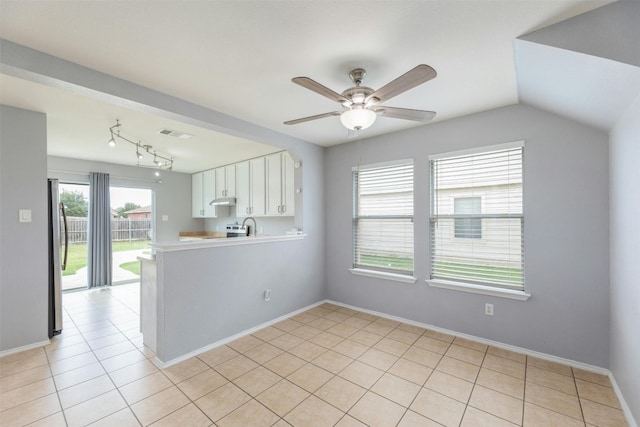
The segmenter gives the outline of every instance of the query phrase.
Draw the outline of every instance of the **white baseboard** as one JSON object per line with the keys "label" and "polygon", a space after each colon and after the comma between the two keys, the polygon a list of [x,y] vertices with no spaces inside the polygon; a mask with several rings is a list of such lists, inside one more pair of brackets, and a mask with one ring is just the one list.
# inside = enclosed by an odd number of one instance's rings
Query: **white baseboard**
{"label": "white baseboard", "polygon": [[503,349],[512,351],[541,359],[566,365],[588,371],[608,376],[611,382],[613,388],[620,402],[621,408],[630,427],[638,427],[631,411],[625,400],[611,371],[608,369],[576,361],[507,344],[474,336],[411,320],[359,307],[330,300],[326,300],[321,303],[327,302],[339,306],[352,309],[384,318],[416,326],[451,335],[471,340]]}
{"label": "white baseboard", "polygon": [[617,383],[613,374],[610,371],[608,375],[611,382],[615,392],[618,398],[624,414],[627,421],[630,427],[638,427],[638,425],[634,418],[630,408],[624,399],[621,391]]}
{"label": "white baseboard", "polygon": [[27,345],[7,350],[1,351],[0,352],[0,358],[13,354],[25,351],[44,346],[50,344],[50,340],[48,338],[47,340]]}
{"label": "white baseboard", "polygon": [[588,371],[608,376],[621,405],[624,414],[630,427],[638,427],[612,373],[608,369],[552,355],[475,336],[391,315],[327,299],[302,308],[231,336],[174,359],[164,362],[155,357],[152,361],[159,368],[164,369],[188,359],[253,333],[259,330],[272,325],[323,304],[328,303],[370,314],[380,317],[432,330],[438,332],[471,340],[503,349],[523,354],[541,359],[566,365]]}
{"label": "white baseboard", "polygon": [[259,330],[267,327],[306,311],[310,309],[325,303],[325,300],[312,304],[256,326],[220,340],[186,354],[170,360],[165,363],[156,357],[153,358],[152,362],[159,368],[164,369],[198,355],[233,341],[251,334]]}

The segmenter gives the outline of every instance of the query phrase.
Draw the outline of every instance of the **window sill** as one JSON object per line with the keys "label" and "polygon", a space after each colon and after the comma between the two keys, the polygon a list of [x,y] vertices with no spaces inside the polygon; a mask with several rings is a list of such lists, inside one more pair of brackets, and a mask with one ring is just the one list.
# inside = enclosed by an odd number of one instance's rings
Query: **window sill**
{"label": "window sill", "polygon": [[520,291],[498,288],[487,286],[465,283],[439,279],[427,279],[426,281],[429,286],[440,288],[487,295],[524,301],[528,300],[531,296],[530,294]]}
{"label": "window sill", "polygon": [[377,271],[375,270],[369,270],[358,268],[352,268],[348,270],[352,273],[352,274],[383,279],[388,280],[401,282],[408,283],[414,283],[418,280],[416,277],[393,273]]}

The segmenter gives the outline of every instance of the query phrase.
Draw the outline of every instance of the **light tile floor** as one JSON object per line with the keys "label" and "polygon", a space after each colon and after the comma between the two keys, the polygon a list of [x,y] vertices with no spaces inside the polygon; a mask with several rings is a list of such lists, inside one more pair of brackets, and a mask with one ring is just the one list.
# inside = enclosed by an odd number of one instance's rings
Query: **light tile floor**
{"label": "light tile floor", "polygon": [[614,391],[607,377],[459,338],[328,304],[321,305],[289,319],[161,371],[148,359],[154,355],[143,346],[139,326],[139,302],[138,283],[64,295],[65,331],[47,346],[0,358],[0,426],[140,426],[334,426],[568,426],[627,426]]}

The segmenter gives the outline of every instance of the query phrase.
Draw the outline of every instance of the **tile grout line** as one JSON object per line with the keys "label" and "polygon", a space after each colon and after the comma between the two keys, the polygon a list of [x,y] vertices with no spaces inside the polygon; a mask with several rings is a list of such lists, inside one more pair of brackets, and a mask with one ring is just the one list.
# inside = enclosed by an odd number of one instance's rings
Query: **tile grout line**
{"label": "tile grout line", "polygon": [[[247,349],[242,352],[233,348],[229,345],[224,345],[236,353],[236,356],[212,366],[205,362],[197,356],[195,358],[206,366],[206,370],[210,369],[219,374],[225,379],[226,383],[232,384],[251,397],[248,401],[237,407],[219,419],[222,419],[232,414],[240,408],[253,400],[257,402],[277,416],[279,421],[281,420],[285,422],[284,417],[293,411],[312,396],[314,396],[342,413],[340,420],[344,419],[346,415],[353,416],[349,415],[349,411],[360,402],[363,397],[369,392],[381,398],[405,408],[397,423],[401,422],[408,412],[411,406],[415,401],[421,390],[426,388],[426,384],[440,365],[446,356],[463,363],[471,363],[455,356],[447,356],[447,352],[451,349],[454,344],[465,349],[479,351],[475,348],[471,347],[455,342],[455,337],[450,341],[444,341],[425,334],[430,330],[427,328],[420,328],[423,332],[419,334],[415,333],[418,337],[411,344],[398,340],[390,335],[396,331],[410,332],[400,328],[404,323],[395,321],[395,325],[382,336],[378,335],[380,328],[377,332],[372,332],[364,329],[373,324],[379,319],[385,319],[376,315],[373,319],[356,316],[359,312],[355,311],[352,313],[344,313],[347,317],[338,321],[325,317],[334,313],[338,313],[340,309],[336,309],[330,310],[326,308],[329,312],[325,313],[321,316],[314,315],[316,318],[305,323],[297,321],[300,325],[292,329],[286,328],[289,330],[281,329],[273,325],[274,328],[283,333],[279,336],[289,335],[302,340],[286,350],[277,346],[273,346],[283,353],[295,357],[304,361],[304,364],[284,377],[264,365],[269,362],[261,363],[246,355],[250,351],[262,345],[266,344],[273,345],[270,343],[278,337],[272,338],[270,342],[251,334],[260,343]],[[300,402],[291,409],[283,416],[276,414],[264,404],[256,398],[245,391],[235,382],[242,376],[261,367],[271,372],[280,377],[276,384],[284,380],[300,388],[309,394]],[[381,395],[372,390],[380,381],[385,375],[397,376],[389,371],[402,359],[414,363],[432,370],[422,383],[418,392],[407,406],[399,404],[383,395]],[[331,380],[337,377],[363,388],[366,392],[359,398],[345,411],[335,406],[316,395],[317,391]],[[103,361],[98,358],[96,352],[103,348],[107,348],[113,345],[118,345],[119,343],[109,345],[95,349],[89,345],[87,340],[84,334],[92,331],[83,332],[76,323],[72,315],[65,309],[69,318],[73,323],[75,328],[82,339],[84,344],[89,347],[89,351],[80,354],[91,352],[93,356],[100,365],[111,384],[117,390],[120,397],[125,402],[126,406],[138,422],[140,421],[130,405],[120,390],[120,387],[116,386],[111,374],[127,367],[131,366],[136,363],[149,360],[147,354],[136,345],[131,337],[125,334],[121,327],[112,321],[110,317],[105,320],[120,333],[124,338],[123,342],[127,342],[133,346],[135,350],[141,353],[144,358],[142,361],[134,362],[110,372],[106,371]],[[422,337],[425,337],[448,343],[444,353],[439,353],[439,358],[434,368],[403,358],[411,348],[415,348],[427,351],[432,351],[414,344]],[[312,392],[309,391],[293,382],[288,378],[309,364],[315,367],[331,374],[330,378],[324,382]],[[383,374],[373,382],[370,386],[366,388],[339,375],[343,371],[353,364],[355,360],[367,366],[380,370]],[[215,367],[223,364],[240,355],[241,355],[257,365],[253,368],[232,380],[218,372]],[[187,402],[186,404],[161,417],[153,422],[157,422],[183,409],[193,403],[195,407],[207,417],[210,421],[215,423],[190,397],[186,395],[179,386],[179,384],[200,374],[197,373],[186,378],[174,381],[165,374],[164,370],[161,369],[156,372],[161,372],[164,378],[168,380],[171,386],[150,395],[139,401],[142,401],[158,394],[166,390],[171,387],[175,387],[181,394],[186,396]],[[329,371],[313,362],[330,350],[350,359],[348,364],[336,373]],[[387,368],[381,369],[360,359],[371,350],[376,350],[385,354],[395,357],[394,362]],[[502,374],[509,377],[517,378],[505,373],[484,367],[491,346],[487,345],[483,353],[482,359],[475,375],[472,388],[466,403],[460,422],[461,423],[468,409],[470,400],[474,389],[480,385],[477,383],[481,370],[485,369]],[[524,422],[524,417],[526,402],[527,391],[528,367],[531,366],[546,372],[557,373],[555,370],[544,367],[535,366],[535,364],[530,364],[529,356],[525,355],[524,364],[525,372],[523,381],[524,387],[522,398],[522,407],[521,426]],[[312,336],[304,335],[300,336],[292,333],[301,328],[306,326],[314,328],[308,324],[321,319],[325,319],[336,323],[324,329],[318,328],[319,332]],[[291,351],[306,343],[309,343],[321,347],[323,351],[317,356],[313,357],[309,360],[305,357],[301,357],[291,352]],[[367,348],[355,358],[335,350],[335,347],[346,341],[356,343]],[[60,392],[56,383],[51,366],[51,360],[45,346],[43,346],[43,350],[50,377],[54,383],[54,387],[64,420],[66,422],[66,416],[65,409],[62,409],[62,403],[60,397]],[[400,355],[390,352],[386,349],[375,347],[385,339],[408,346]],[[332,345],[332,347],[327,347],[315,343],[311,340],[323,333],[327,333],[341,339],[337,343]],[[351,338],[360,331],[364,331],[379,337],[373,344],[364,344]],[[581,411],[582,421],[584,424],[584,410],[582,406],[582,401],[577,386],[577,378],[575,375],[575,368],[567,365],[562,365],[570,368],[571,375]],[[345,325],[356,330],[345,336],[328,331],[338,325]],[[348,319],[359,318],[368,322],[364,325],[360,326],[355,326],[345,323]],[[86,302],[96,309],[101,310],[105,308],[105,304],[96,304],[95,300],[89,298],[85,298]],[[532,382],[532,384],[572,396],[572,395],[560,390],[540,384]],[[507,357],[503,357],[499,355],[492,354],[492,356],[502,359],[506,361],[518,362]],[[540,407],[552,412],[567,416],[569,415],[548,408]],[[443,371],[439,371],[465,381],[471,382],[464,378],[461,378],[454,374],[450,374]],[[491,390],[498,393],[513,397],[509,394],[487,387]],[[150,375],[146,375],[142,377],[130,382],[124,385],[126,385],[140,380]],[[124,408],[105,416],[99,419],[104,419],[118,412]],[[601,405],[620,411],[620,408],[613,407],[606,404]],[[109,297],[115,299],[119,304],[123,304],[121,300],[110,295]],[[124,353],[116,354],[104,360],[119,356]],[[101,320],[84,324],[82,326],[100,322]],[[437,391],[429,389],[435,393],[449,397]],[[602,385],[588,380],[582,380],[589,383]],[[91,380],[81,381],[73,386],[78,385]],[[263,393],[275,385],[275,384],[260,392]],[[494,416],[498,416],[482,410],[479,410]],[[71,408],[86,401],[75,404]],[[387,323],[379,326],[389,326]],[[413,384],[417,384],[412,381],[406,380]],[[70,371],[63,371],[59,375]],[[103,393],[98,396],[92,398],[101,396],[106,393]],[[584,400],[592,401],[589,398]],[[91,422],[96,422],[100,420],[95,420]],[[103,338],[99,336],[97,339]],[[130,310],[130,307],[126,307]],[[282,322],[289,320],[287,319]],[[76,355],[70,357],[75,357]],[[276,359],[274,358],[268,360]],[[475,363],[470,364],[475,365]]]}

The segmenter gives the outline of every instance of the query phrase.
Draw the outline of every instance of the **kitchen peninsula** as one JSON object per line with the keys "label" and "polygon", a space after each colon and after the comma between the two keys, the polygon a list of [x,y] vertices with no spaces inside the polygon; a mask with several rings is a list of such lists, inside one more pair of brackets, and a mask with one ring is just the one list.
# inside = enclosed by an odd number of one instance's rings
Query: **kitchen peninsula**
{"label": "kitchen peninsula", "polygon": [[[145,344],[154,351],[159,365],[167,366],[223,343],[235,336],[243,334],[299,308],[300,295],[295,295],[287,290],[298,288],[306,276],[304,263],[293,265],[289,262],[298,254],[306,252],[302,248],[305,234],[288,234],[222,238],[212,238],[154,244],[155,257],[140,257],[141,265],[141,328]],[[270,301],[265,301],[264,294],[268,289],[273,296]],[[308,300],[313,301],[320,297],[310,293]]]}

